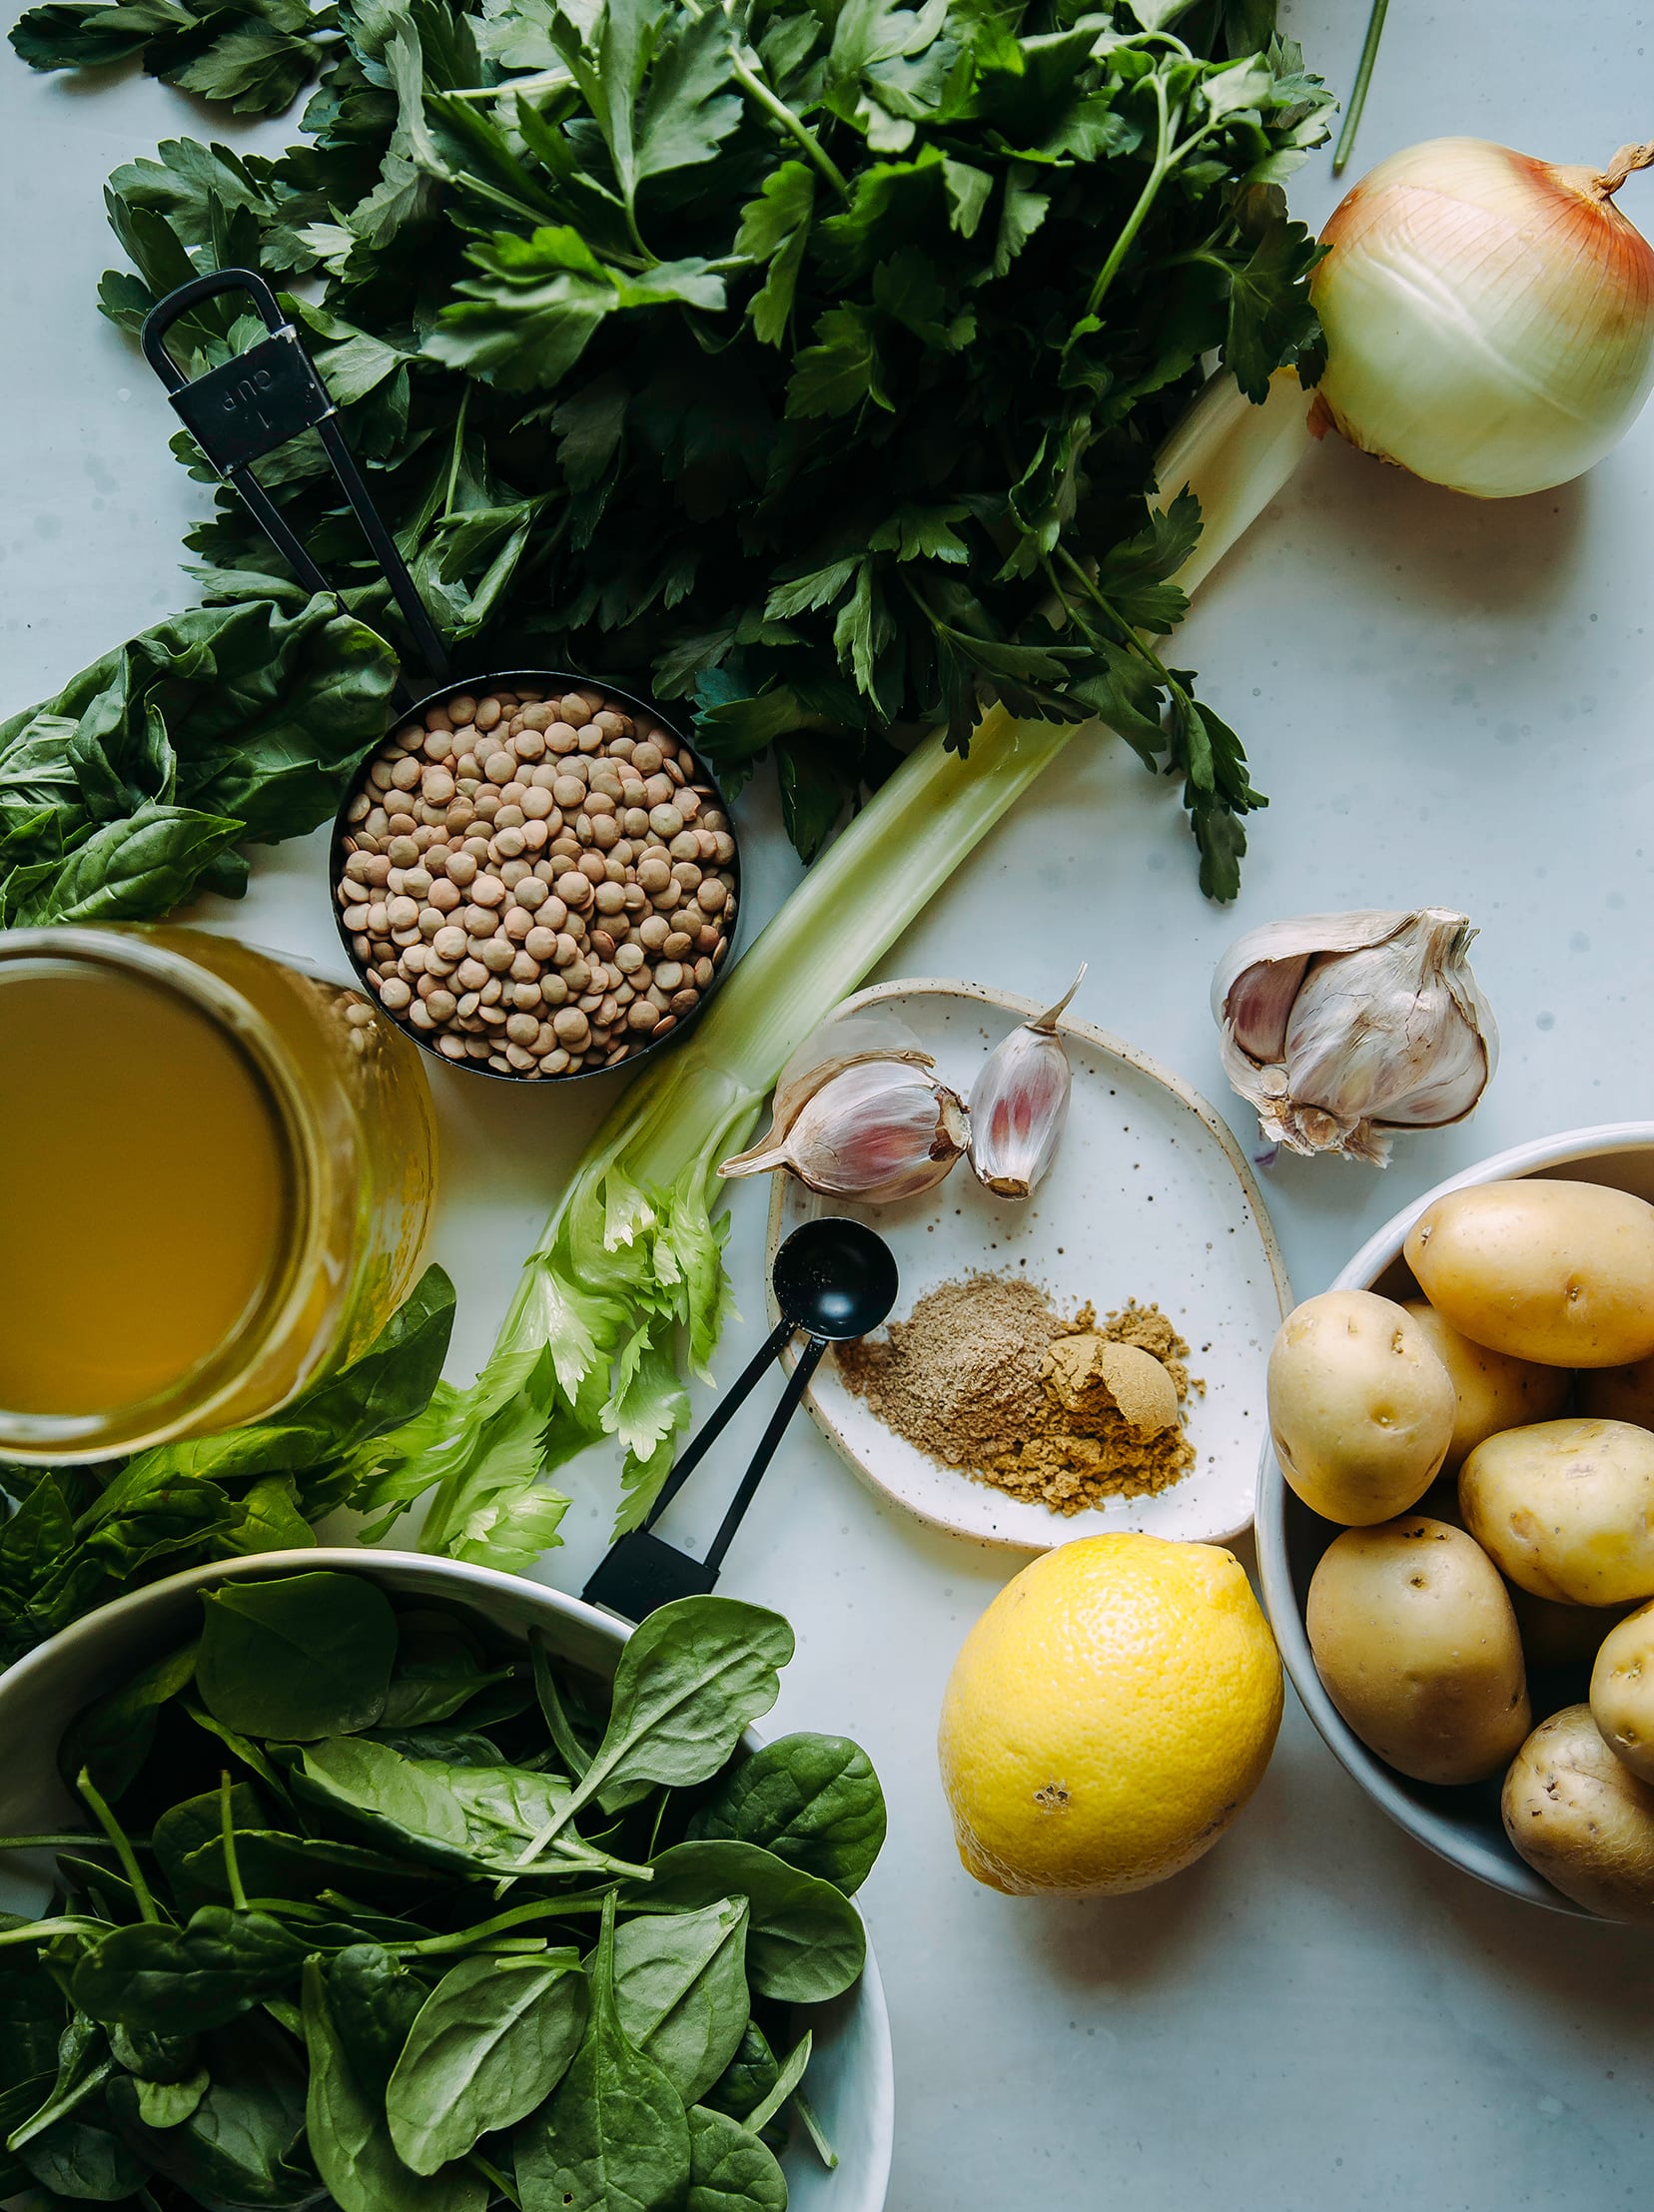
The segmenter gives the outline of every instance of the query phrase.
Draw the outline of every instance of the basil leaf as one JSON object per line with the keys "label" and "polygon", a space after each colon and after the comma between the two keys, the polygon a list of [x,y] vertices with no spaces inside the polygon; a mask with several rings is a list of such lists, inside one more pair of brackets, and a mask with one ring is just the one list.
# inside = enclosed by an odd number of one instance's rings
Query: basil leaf
{"label": "basil leaf", "polygon": [[383,1711],[396,1651],[396,1616],[383,1590],[365,1576],[318,1572],[269,1582],[232,1582],[203,1595],[204,1625],[196,1677],[204,1705],[224,1725],[250,1737],[301,1742],[375,1725]]}
{"label": "basil leaf", "polygon": [[752,1909],[746,1949],[748,1977],[754,1991],[789,2002],[815,2002],[839,1995],[854,1984],[866,1959],[866,1933],[855,1907],[833,1885],[802,1872],[760,1847],[737,1842],[687,1842],[657,1854],[652,1882],[631,1894],[633,1908],[695,1910],[721,1897],[746,1896]]}
{"label": "basil leaf", "polygon": [[883,1793],[866,1752],[846,1738],[801,1734],[774,1739],[725,1775],[691,1818],[687,1834],[691,1840],[734,1840],[758,1844],[801,1870],[829,1881],[849,1896],[862,1884],[883,1846],[888,1823]]}
{"label": "basil leaf", "polygon": [[405,2164],[425,2175],[468,2153],[483,2134],[515,2126],[547,2098],[568,2066],[585,2030],[589,1990],[575,1951],[565,1949],[525,1959],[468,1958],[451,1968],[428,1996],[414,2021],[387,2092],[387,2114],[393,2143]]}

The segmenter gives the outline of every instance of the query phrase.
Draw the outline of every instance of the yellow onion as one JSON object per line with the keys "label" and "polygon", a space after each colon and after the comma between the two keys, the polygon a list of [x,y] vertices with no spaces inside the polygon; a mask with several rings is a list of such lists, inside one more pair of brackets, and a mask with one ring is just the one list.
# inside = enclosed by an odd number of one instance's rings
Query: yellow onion
{"label": "yellow onion", "polygon": [[1443,137],[1385,159],[1348,193],[1321,234],[1329,252],[1312,279],[1313,301],[1327,336],[1328,360],[1315,406],[1351,443],[1435,482],[1481,497],[1515,496],[1567,482],[1600,460],[1626,431],[1654,382],[1654,248],[1612,202],[1632,170],[1654,166],[1654,145],[1623,148],[1606,170],[1547,164],[1486,141]]}

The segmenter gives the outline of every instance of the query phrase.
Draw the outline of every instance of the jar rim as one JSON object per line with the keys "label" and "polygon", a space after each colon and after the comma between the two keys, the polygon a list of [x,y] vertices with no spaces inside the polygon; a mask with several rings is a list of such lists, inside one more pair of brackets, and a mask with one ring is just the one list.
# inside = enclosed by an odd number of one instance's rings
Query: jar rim
{"label": "jar rim", "polygon": [[[114,969],[177,997],[229,1039],[255,1079],[281,1150],[289,1191],[284,1247],[275,1257],[264,1287],[220,1344],[156,1392],[131,1403],[73,1415],[21,1413],[0,1405],[0,1455],[28,1462],[84,1462],[130,1454],[189,1434],[210,1432],[214,1414],[234,1398],[248,1369],[297,1320],[311,1291],[302,1257],[311,1246],[319,1216],[324,1161],[321,1129],[281,1035],[254,1005],[221,976],[152,937],[144,924],[53,925],[0,932],[0,969],[80,962]],[[169,935],[190,925],[173,924]]]}

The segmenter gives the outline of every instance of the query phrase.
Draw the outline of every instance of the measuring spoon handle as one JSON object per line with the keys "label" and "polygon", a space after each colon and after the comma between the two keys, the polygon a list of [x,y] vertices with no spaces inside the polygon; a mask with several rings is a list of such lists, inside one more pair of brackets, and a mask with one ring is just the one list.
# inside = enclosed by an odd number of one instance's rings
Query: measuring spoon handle
{"label": "measuring spoon handle", "polygon": [[796,1331],[796,1324],[783,1319],[778,1323],[674,1465],[656,1501],[642,1523],[643,1529],[652,1529],[678,1493],[687,1478],[736,1413],[748,1394]]}
{"label": "measuring spoon handle", "polygon": [[826,1339],[812,1335],[807,1341],[721,1525],[705,1557],[706,1568],[716,1573],[792,1416],[829,1344]]}

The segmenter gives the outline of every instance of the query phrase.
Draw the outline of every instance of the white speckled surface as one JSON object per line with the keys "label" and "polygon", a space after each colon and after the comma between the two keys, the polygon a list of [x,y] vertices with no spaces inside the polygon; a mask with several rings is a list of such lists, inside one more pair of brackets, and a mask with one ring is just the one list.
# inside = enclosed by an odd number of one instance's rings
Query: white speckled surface
{"label": "white speckled surface", "polygon": [[[1242,2212],[1597,2212],[1647,2198],[1654,2071],[1654,1942],[1511,1904],[1440,1867],[1367,1807],[1293,1706],[1259,1799],[1219,1850],[1169,1887],[1104,1905],[1016,1903],[973,1886],[954,1863],[930,1748],[939,1693],[960,1637],[1014,1565],[879,1507],[820,1438],[800,1425],[769,1478],[732,1559],[725,1587],[782,1605],[801,1633],[778,1722],[850,1729],[873,1748],[893,1803],[894,1843],[866,1894],[895,2019],[901,2115],[892,2212],[963,2212],[976,2206]],[[1473,1123],[1403,1149],[1389,1174],[1284,1161],[1263,1178],[1294,1284],[1312,1291],[1408,1196],[1482,1153],[1556,1127],[1648,1114],[1654,1072],[1647,937],[1654,880],[1654,677],[1648,550],[1654,539],[1654,413],[1605,471],[1559,494],[1488,508],[1433,493],[1340,450],[1323,450],[1203,597],[1180,649],[1246,737],[1272,809],[1257,821],[1243,898],[1233,915],[1203,905],[1175,803],[1119,750],[1072,754],[890,957],[888,975],[968,973],[1015,991],[1078,951],[1094,961],[1088,1012],[1222,1100],[1205,995],[1213,961],[1235,931],[1280,914],[1350,905],[1458,904],[1484,926],[1476,965],[1506,1034],[1501,1075]],[[104,171],[164,134],[242,135],[141,79],[96,95],[28,76],[0,55],[0,205],[6,210],[5,500],[0,529],[5,706],[18,705],[183,596],[174,567],[179,519],[194,491],[166,454],[167,411],[145,369],[94,313]],[[1396,0],[1362,134],[1363,160],[1443,131],[1476,131],[1557,159],[1595,159],[1654,128],[1654,10],[1646,0]],[[458,1364],[483,1349],[508,1279],[596,1103],[444,1085],[445,1192],[435,1248],[462,1287]],[[327,943],[314,855],[265,855],[235,928],[299,950]],[[761,1330],[762,1191],[743,1193],[732,1251],[748,1318],[725,1338],[718,1371],[733,1375]],[[1349,81],[1365,0],[1310,0],[1285,11],[1318,67]],[[585,1471],[548,1578],[578,1588],[610,1503],[601,1470]],[[764,912],[791,877],[761,800],[746,808],[754,912]],[[1335,198],[1323,155],[1296,184],[1298,212],[1318,220]],[[1654,230],[1654,178],[1627,186],[1627,210]],[[710,1492],[683,1519],[710,1527],[722,1506]]]}

